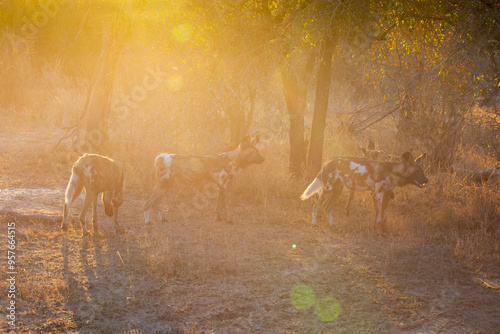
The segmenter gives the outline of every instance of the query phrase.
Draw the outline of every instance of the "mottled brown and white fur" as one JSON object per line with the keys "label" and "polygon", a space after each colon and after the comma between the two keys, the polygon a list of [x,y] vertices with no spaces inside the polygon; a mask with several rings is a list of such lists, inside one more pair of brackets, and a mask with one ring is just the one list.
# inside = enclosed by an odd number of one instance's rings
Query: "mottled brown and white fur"
{"label": "mottled brown and white fur", "polygon": [[63,208],[63,219],[61,227],[66,232],[68,225],[68,217],[71,203],[78,197],[84,188],[86,193],[83,207],[79,215],[83,235],[89,235],[86,224],[85,219],[87,209],[92,205],[92,219],[94,232],[98,230],[97,221],[97,200],[99,193],[102,193],[102,201],[104,205],[106,215],[110,217],[114,217],[114,222],[117,233],[122,232],[118,224],[117,217],[118,209],[123,202],[124,182],[123,165],[119,162],[104,156],[93,154],[85,154],[76,161],[73,167],[71,176],[65,194],[65,202]]}
{"label": "mottled brown and white fur", "polygon": [[340,195],[344,186],[351,190],[350,202],[353,191],[371,191],[376,214],[375,226],[378,232],[385,229],[386,208],[390,200],[394,198],[394,192],[397,187],[412,184],[422,188],[428,181],[420,165],[421,160],[425,158],[425,153],[413,161],[411,153],[407,152],[402,155],[400,163],[392,162],[383,162],[351,157],[335,157],[325,164],[317,176],[303,193],[300,199],[305,200],[318,193],[320,197],[314,206],[313,212],[312,225],[316,224],[317,213],[320,205],[325,205],[330,225],[333,226],[332,208]]}
{"label": "mottled brown and white fur", "polygon": [[156,157],[153,169],[153,173],[157,183],[151,195],[144,205],[145,224],[149,224],[151,209],[155,210],[159,221],[163,219],[160,213],[159,208],[162,199],[174,183],[178,183],[190,186],[199,186],[207,182],[213,182],[217,184],[218,188],[218,194],[216,210],[217,220],[227,220],[225,201],[227,187],[233,177],[252,164],[260,164],[265,160],[255,146],[259,140],[259,135],[252,139],[247,135],[239,146],[234,150],[217,155],[205,156],[199,156],[185,155],[162,153]]}
{"label": "mottled brown and white fur", "polygon": [[[361,147],[358,148],[363,152],[363,156],[367,159],[379,161],[401,162],[401,158],[399,156],[391,155],[385,152],[380,150],[376,150],[374,142],[370,140],[367,148]],[[354,190],[351,190],[345,209],[345,215],[349,217],[350,209],[350,205],[354,197]]]}

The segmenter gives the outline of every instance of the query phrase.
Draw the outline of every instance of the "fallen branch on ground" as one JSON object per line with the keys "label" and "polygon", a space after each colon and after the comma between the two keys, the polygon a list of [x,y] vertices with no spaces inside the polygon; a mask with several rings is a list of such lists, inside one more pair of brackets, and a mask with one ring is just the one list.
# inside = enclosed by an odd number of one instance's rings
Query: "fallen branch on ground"
{"label": "fallen branch on ground", "polygon": [[10,209],[0,209],[0,215],[5,218],[13,218],[17,221],[32,221],[48,223],[58,223],[62,222],[62,215],[47,215],[38,213],[36,214],[22,214]]}

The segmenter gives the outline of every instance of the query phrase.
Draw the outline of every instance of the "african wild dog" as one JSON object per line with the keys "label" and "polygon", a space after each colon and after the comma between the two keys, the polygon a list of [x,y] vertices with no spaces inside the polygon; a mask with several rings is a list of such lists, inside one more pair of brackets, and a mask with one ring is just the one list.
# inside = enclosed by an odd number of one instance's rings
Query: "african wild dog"
{"label": "african wild dog", "polygon": [[216,210],[217,220],[227,220],[225,201],[226,189],[233,176],[252,164],[260,164],[265,160],[255,147],[259,140],[259,135],[252,139],[247,135],[239,146],[234,150],[222,154],[202,157],[198,156],[171,154],[165,153],[161,154],[156,157],[153,169],[157,183],[152,194],[144,205],[145,223],[150,223],[150,211],[152,207],[157,213],[158,220],[161,221],[162,217],[158,208],[164,195],[174,182],[192,186],[199,186],[207,182],[215,182],[218,186],[218,194]]}
{"label": "african wild dog", "polygon": [[85,221],[86,210],[92,205],[92,219],[94,232],[98,230],[97,221],[97,200],[99,193],[101,193],[106,215],[110,217],[114,217],[114,222],[117,233],[122,233],[117,221],[117,211],[123,201],[124,182],[123,165],[119,162],[111,159],[107,157],[95,154],[85,154],[77,160],[73,166],[72,175],[67,186],[65,194],[65,202],[63,208],[63,221],[61,227],[66,232],[68,225],[68,216],[70,208],[70,204],[78,197],[84,188],[86,193],[84,205],[79,215],[79,219],[82,227],[82,232],[84,236],[89,234]]}
{"label": "african wild dog", "polygon": [[301,199],[306,200],[318,192],[319,198],[313,209],[312,226],[316,224],[317,213],[320,205],[325,205],[329,220],[330,226],[333,226],[332,208],[345,186],[352,191],[368,190],[372,192],[372,198],[376,213],[376,220],[375,225],[378,232],[385,229],[385,221],[386,209],[389,201],[394,198],[395,187],[413,184],[421,188],[429,181],[420,167],[420,161],[425,158],[425,153],[413,161],[412,153],[406,152],[401,157],[401,163],[372,161],[361,158],[341,157],[336,157],[327,162],[314,180],[302,194]]}

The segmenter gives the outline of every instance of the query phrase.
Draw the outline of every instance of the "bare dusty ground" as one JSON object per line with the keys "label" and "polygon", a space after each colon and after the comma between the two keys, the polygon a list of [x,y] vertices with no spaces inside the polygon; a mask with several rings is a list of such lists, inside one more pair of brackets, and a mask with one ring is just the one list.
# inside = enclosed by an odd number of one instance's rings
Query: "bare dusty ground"
{"label": "bare dusty ground", "polygon": [[[229,201],[228,207],[236,221],[231,225],[215,222],[212,211],[188,206],[181,210],[175,201],[169,201],[168,221],[144,227],[141,207],[148,194],[128,187],[125,203],[120,209],[119,221],[126,230],[124,235],[116,235],[111,219],[104,216],[102,205],[99,206],[100,231],[83,239],[80,226],[73,226],[66,235],[56,225],[31,222],[17,222],[16,227],[30,236],[29,242],[17,238],[17,289],[16,332],[80,333],[422,333],[500,333],[500,291],[498,287],[498,273],[492,273],[487,279],[464,267],[446,245],[438,240],[427,240],[404,233],[375,236],[368,226],[372,221],[372,211],[351,218],[340,215],[338,228],[331,230],[323,219],[316,229],[309,226],[310,203],[291,203],[277,199],[271,204],[254,203],[238,196]],[[65,186],[70,174],[71,161],[58,161],[53,168],[40,162],[41,172],[51,175],[42,179],[37,177],[37,165],[23,164],[27,153],[39,154],[35,147],[49,140],[50,134],[0,134],[0,209],[6,207],[25,213],[60,214]],[[5,317],[7,299],[6,258],[1,263],[1,332],[10,331]],[[3,220],[0,232],[2,255],[6,254],[7,220]],[[74,215],[82,207],[80,198],[71,209]]]}

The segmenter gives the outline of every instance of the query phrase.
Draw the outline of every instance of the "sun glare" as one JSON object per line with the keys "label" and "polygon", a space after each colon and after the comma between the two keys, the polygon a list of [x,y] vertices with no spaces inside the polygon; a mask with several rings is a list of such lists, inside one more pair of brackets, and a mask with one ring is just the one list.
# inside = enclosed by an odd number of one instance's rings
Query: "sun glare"
{"label": "sun glare", "polygon": [[183,43],[184,43],[190,40],[193,34],[193,29],[192,25],[188,23],[184,23],[184,24],[179,25],[172,30],[172,33],[174,37],[178,42]]}
{"label": "sun glare", "polygon": [[304,310],[308,309],[312,307],[315,301],[316,296],[312,288],[306,285],[297,285],[291,290],[290,295],[290,299],[292,304],[295,308],[300,310]]}

